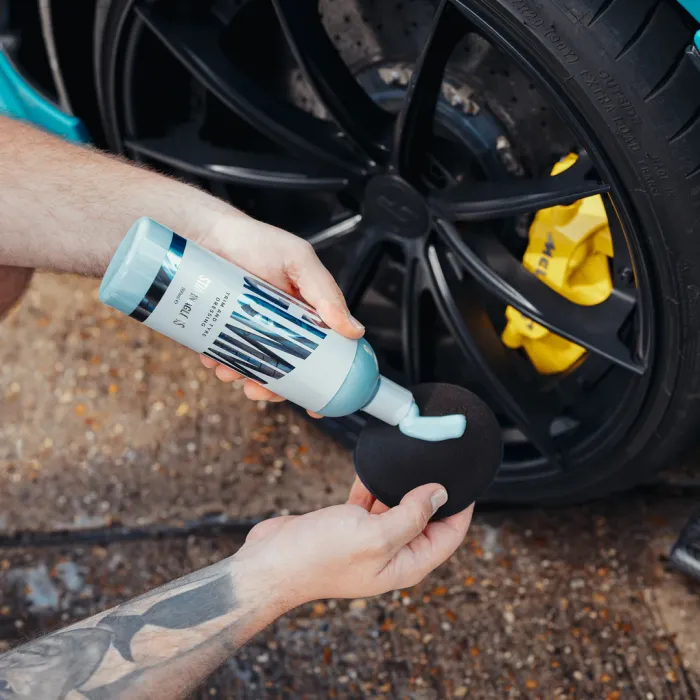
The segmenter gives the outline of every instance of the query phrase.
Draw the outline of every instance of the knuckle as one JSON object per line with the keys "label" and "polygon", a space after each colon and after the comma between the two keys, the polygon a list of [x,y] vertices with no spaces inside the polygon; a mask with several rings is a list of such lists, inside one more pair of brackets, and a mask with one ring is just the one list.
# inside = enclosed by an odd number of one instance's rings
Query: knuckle
{"label": "knuckle", "polygon": [[284,266],[285,270],[293,281],[298,280],[318,259],[312,245],[307,241],[297,237],[292,246],[287,249]]}
{"label": "knuckle", "polygon": [[249,531],[249,535],[258,534],[260,534],[265,528],[265,521],[262,522],[258,523]]}
{"label": "knuckle", "polygon": [[304,239],[298,238],[298,255],[305,258],[316,258],[316,253],[311,243]]}
{"label": "knuckle", "polygon": [[248,533],[246,537],[246,541],[252,541],[256,539],[261,536],[264,532],[265,528],[264,522],[255,525]]}

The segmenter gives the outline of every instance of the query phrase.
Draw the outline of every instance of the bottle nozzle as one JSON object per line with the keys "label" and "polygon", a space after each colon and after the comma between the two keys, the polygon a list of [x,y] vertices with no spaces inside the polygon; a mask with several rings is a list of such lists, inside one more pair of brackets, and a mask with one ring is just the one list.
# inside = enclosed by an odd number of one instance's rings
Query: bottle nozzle
{"label": "bottle nozzle", "polygon": [[412,393],[408,390],[385,377],[380,375],[379,380],[379,385],[372,399],[364,406],[362,410],[390,425],[396,426],[408,415],[414,400]]}
{"label": "bottle nozzle", "polygon": [[463,436],[467,423],[466,416],[458,414],[432,417],[421,417],[420,412],[412,393],[408,390],[380,375],[378,388],[371,400],[362,410],[390,425],[398,427],[406,436],[426,441],[435,442],[459,438]]}

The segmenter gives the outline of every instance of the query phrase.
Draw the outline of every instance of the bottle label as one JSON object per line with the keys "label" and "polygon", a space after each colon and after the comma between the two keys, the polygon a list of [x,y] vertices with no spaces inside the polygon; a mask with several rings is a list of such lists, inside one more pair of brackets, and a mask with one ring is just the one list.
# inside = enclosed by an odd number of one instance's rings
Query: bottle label
{"label": "bottle label", "polygon": [[354,360],[356,341],[345,338],[327,327],[313,308],[192,242],[173,233],[173,240],[154,283],[138,309],[132,314],[148,326],[180,343],[221,363],[254,380],[274,392],[312,411],[319,411],[332,399],[342,384]]}

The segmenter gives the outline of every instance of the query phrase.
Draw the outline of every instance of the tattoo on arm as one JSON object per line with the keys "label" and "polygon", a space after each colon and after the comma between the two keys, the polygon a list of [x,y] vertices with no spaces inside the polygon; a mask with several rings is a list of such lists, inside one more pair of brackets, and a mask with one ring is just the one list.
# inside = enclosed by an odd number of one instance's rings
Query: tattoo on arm
{"label": "tattoo on arm", "polygon": [[[117,698],[163,697],[172,700],[190,691],[227,657],[234,647],[232,629],[240,617],[235,595],[232,563],[225,561],[192,574],[126,603],[106,613],[29,643],[0,656],[0,700],[59,700],[77,698],[92,700],[113,700]],[[177,686],[177,671],[185,670],[185,685]]]}

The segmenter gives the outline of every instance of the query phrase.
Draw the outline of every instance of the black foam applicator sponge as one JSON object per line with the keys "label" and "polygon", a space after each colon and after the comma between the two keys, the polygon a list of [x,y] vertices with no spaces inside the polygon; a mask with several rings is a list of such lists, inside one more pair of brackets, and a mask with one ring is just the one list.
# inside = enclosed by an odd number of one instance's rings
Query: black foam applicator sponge
{"label": "black foam applicator sponge", "polygon": [[361,434],[354,453],[355,470],[367,489],[380,501],[390,507],[397,506],[405,494],[423,484],[434,482],[442,484],[448,491],[448,501],[436,514],[435,518],[444,518],[459,512],[475,501],[491,484],[501,463],[502,455],[501,428],[495,416],[483,400],[465,388],[443,383],[419,384],[411,389],[422,416],[466,415],[467,426],[463,437],[437,442],[429,442],[405,436],[398,428],[371,417]]}

